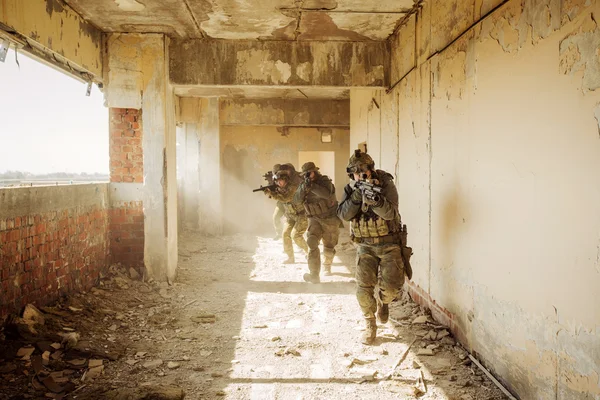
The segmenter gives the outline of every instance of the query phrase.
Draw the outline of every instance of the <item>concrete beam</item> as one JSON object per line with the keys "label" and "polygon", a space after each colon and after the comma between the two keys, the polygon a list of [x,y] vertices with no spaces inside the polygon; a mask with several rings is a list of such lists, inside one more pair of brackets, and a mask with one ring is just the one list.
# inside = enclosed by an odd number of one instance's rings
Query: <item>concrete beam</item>
{"label": "concrete beam", "polygon": [[2,0],[0,4],[0,34],[3,30],[2,36],[9,36],[25,50],[69,72],[81,77],[90,73],[95,81],[100,81],[102,77],[102,32],[85,20],[66,4],[59,0]]}
{"label": "concrete beam", "polygon": [[260,85],[281,86],[384,87],[388,81],[389,50],[387,42],[338,42],[252,41],[220,41],[196,39],[197,40],[172,40],[170,51],[170,80],[175,85]]}
{"label": "concrete beam", "polygon": [[350,109],[349,100],[295,100],[273,99],[259,99],[255,100],[245,99],[230,100],[221,100],[220,110],[221,125],[244,125],[249,126],[264,125],[277,126],[350,127]]}

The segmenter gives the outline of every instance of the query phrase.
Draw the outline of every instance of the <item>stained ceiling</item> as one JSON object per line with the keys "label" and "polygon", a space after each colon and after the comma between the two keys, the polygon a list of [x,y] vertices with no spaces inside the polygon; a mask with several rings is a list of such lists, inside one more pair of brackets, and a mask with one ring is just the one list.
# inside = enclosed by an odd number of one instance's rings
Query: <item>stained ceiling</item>
{"label": "stained ceiling", "polygon": [[255,87],[245,87],[241,86],[233,87],[210,87],[194,86],[192,87],[178,86],[174,89],[176,95],[183,97],[218,97],[237,98],[260,99],[276,98],[287,99],[319,99],[348,100],[350,97],[350,91],[344,88],[306,87],[301,89],[297,88],[279,88],[271,87],[267,88]]}
{"label": "stained ceiling", "polygon": [[173,37],[245,40],[284,40],[355,41],[386,40],[419,0],[139,0],[65,0],[68,4],[85,18],[106,32],[165,33]]}

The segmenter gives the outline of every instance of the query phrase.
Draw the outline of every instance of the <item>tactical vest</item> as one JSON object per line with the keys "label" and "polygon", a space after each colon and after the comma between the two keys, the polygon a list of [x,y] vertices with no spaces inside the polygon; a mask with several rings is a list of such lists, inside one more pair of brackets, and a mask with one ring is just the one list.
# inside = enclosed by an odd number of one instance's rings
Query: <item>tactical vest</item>
{"label": "tactical vest", "polygon": [[[350,228],[352,237],[355,242],[374,243],[383,243],[387,242],[394,243],[399,240],[398,236],[401,231],[401,222],[399,214],[392,220],[386,221],[375,213],[371,207],[367,207],[366,211],[361,208],[355,217],[351,221]],[[385,171],[377,171],[380,175],[384,175]],[[375,238],[386,239],[381,241]]]}
{"label": "tactical vest", "polygon": [[395,218],[394,220],[386,221],[380,217],[371,210],[370,209],[367,213],[359,212],[355,218],[351,220],[350,228],[353,239],[357,242],[361,242],[361,239],[374,238],[379,238],[396,235],[401,232],[400,225],[400,218]]}
{"label": "tactical vest", "polygon": [[338,203],[335,194],[332,194],[329,198],[325,199],[321,198],[316,201],[308,203],[309,202],[304,203],[304,208],[308,217],[313,217],[324,218],[336,215]]}

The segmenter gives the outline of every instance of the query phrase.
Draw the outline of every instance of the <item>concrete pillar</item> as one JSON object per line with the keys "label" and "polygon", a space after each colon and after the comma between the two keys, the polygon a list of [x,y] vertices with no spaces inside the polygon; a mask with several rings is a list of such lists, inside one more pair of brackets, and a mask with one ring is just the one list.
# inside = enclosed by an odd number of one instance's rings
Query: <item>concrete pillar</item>
{"label": "concrete pillar", "polygon": [[200,230],[209,234],[222,234],[223,218],[221,187],[222,180],[221,171],[220,127],[219,108],[219,98],[204,98],[201,103],[201,110],[202,114],[201,121],[199,126],[198,135],[200,146],[199,165],[199,169],[201,177],[200,182],[200,221],[202,221]]}
{"label": "concrete pillar", "polygon": [[185,155],[183,178],[184,204],[181,208],[184,214],[186,228],[210,235],[217,235],[222,233],[223,221],[221,191],[222,178],[220,138],[219,98],[181,98],[180,103],[180,110],[179,121],[184,123],[185,128],[185,150],[180,153]]}
{"label": "concrete pillar", "polygon": [[144,226],[144,265],[149,276],[160,281],[173,280],[176,272],[177,258],[177,196],[175,106],[173,90],[168,81],[168,39],[162,34],[111,34],[107,41],[107,55],[105,62],[106,102],[109,107],[125,108],[141,110],[142,119],[143,180],[141,189],[134,194],[125,187],[114,185],[111,189],[112,198],[119,198],[122,193],[126,193],[129,201],[141,201],[143,206]]}

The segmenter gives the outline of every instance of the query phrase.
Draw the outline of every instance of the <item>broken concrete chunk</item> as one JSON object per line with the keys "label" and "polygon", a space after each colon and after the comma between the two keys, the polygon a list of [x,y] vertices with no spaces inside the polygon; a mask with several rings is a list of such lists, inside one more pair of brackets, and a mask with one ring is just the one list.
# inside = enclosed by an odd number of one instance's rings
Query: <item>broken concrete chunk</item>
{"label": "broken concrete chunk", "polygon": [[291,348],[286,348],[285,350],[285,354],[296,356],[301,356],[301,354],[297,349]]}
{"label": "broken concrete chunk", "polygon": [[275,336],[271,338],[271,341],[275,342],[276,341],[280,341],[281,339],[279,336]]}
{"label": "broken concrete chunk", "polygon": [[51,344],[51,347],[56,350],[59,350],[61,348],[61,344],[59,343],[55,343]]}
{"label": "broken concrete chunk", "polygon": [[417,353],[417,355],[428,356],[433,356],[434,354],[433,350],[428,348],[424,348],[426,349],[419,349]]}
{"label": "broken concrete chunk", "polygon": [[129,268],[129,273],[132,280],[139,280],[141,277],[139,273],[132,267]]}
{"label": "broken concrete chunk", "polygon": [[164,360],[158,359],[156,360],[149,361],[143,364],[143,367],[149,369],[153,369],[158,367],[162,365]]}
{"label": "broken concrete chunk", "polygon": [[378,358],[377,356],[367,355],[368,356],[355,357],[352,361],[353,364],[358,365],[364,365],[378,360]]}
{"label": "broken concrete chunk", "polygon": [[33,347],[22,347],[24,348],[20,348],[17,353],[17,357],[21,357],[24,360],[28,360],[35,350],[35,348]]}
{"label": "broken concrete chunk", "polygon": [[67,363],[75,367],[82,367],[86,365],[87,361],[88,360],[82,359],[75,359],[67,361]]}
{"label": "broken concrete chunk", "polygon": [[264,324],[260,324],[262,325],[254,325],[253,328],[257,329],[261,329],[268,328],[268,326]]}
{"label": "broken concrete chunk", "polygon": [[95,367],[102,366],[103,364],[103,360],[99,359],[91,359],[90,361],[89,359],[88,366],[89,368],[93,368]]}
{"label": "broken concrete chunk", "polygon": [[86,374],[85,377],[86,380],[90,379],[94,379],[98,377],[102,374],[104,370],[104,366],[103,365],[99,365],[89,369]]}
{"label": "broken concrete chunk", "polygon": [[27,323],[31,323],[43,325],[45,324],[45,319],[41,311],[31,304],[25,306],[22,318]]}
{"label": "broken concrete chunk", "polygon": [[168,361],[167,368],[170,369],[176,369],[180,367],[180,364],[178,362],[174,362],[170,361],[169,363]]}
{"label": "broken concrete chunk", "polygon": [[428,320],[427,316],[423,315],[420,316],[416,318],[412,321],[412,324],[423,324],[427,322]]}
{"label": "broken concrete chunk", "polygon": [[129,365],[133,365],[132,366],[138,363],[140,361],[138,360],[134,360],[129,359],[125,361],[127,362],[126,363]]}
{"label": "broken concrete chunk", "polygon": [[362,368],[358,368],[351,371],[354,373],[359,375],[362,379],[367,380],[374,380],[376,375],[378,371],[374,369]]}
{"label": "broken concrete chunk", "polygon": [[437,333],[437,340],[440,340],[447,336],[449,336],[449,332],[447,330],[443,330],[443,331]]}

